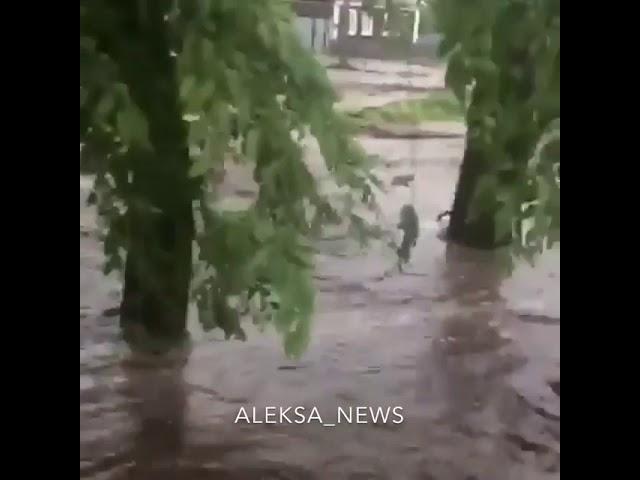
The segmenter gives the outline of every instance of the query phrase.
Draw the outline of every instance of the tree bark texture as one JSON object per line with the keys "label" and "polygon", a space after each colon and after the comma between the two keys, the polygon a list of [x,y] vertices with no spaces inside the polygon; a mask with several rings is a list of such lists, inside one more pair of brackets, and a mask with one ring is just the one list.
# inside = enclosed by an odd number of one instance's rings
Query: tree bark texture
{"label": "tree bark texture", "polygon": [[494,217],[495,212],[490,210],[485,211],[475,219],[470,220],[469,216],[475,190],[480,179],[487,169],[487,163],[482,157],[482,153],[476,150],[468,143],[466,147],[459,175],[447,235],[449,240],[469,247],[481,249],[493,249],[505,244],[505,239],[496,238],[495,224]]}

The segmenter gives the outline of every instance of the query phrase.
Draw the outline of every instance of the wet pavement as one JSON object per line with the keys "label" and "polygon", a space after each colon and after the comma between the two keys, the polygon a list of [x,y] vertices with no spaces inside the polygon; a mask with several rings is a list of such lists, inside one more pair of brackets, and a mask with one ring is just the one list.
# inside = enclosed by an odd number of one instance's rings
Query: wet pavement
{"label": "wet pavement", "polygon": [[[117,317],[101,313],[119,303],[119,284],[116,277],[102,277],[100,246],[92,233],[80,235],[80,477],[87,479],[268,479],[519,480],[560,478],[560,400],[559,249],[545,254],[534,268],[521,266],[507,279],[499,274],[494,256],[446,245],[437,238],[436,214],[450,206],[464,139],[392,140],[364,138],[363,143],[367,150],[386,158],[378,172],[390,189],[382,202],[386,222],[395,223],[401,205],[412,199],[421,219],[421,236],[406,274],[386,275],[394,256],[378,247],[361,254],[340,255],[345,245],[327,245],[317,257],[316,279],[319,292],[311,344],[299,361],[285,359],[281,339],[273,332],[261,333],[248,328],[248,341],[220,341],[218,337],[202,337],[194,317],[189,321],[194,339],[192,348],[162,362],[128,355],[118,337]],[[261,424],[235,421],[242,407],[264,420],[265,407],[306,407],[306,420],[315,406],[322,422]],[[402,407],[403,421],[327,424],[336,422],[338,407]],[[394,175],[415,174],[415,189],[391,185]],[[91,211],[81,207],[81,230],[91,231],[94,223]],[[244,174],[232,172],[228,177],[231,194]],[[86,193],[87,179],[81,181],[81,203]],[[311,164],[317,160],[317,151],[310,145]]]}

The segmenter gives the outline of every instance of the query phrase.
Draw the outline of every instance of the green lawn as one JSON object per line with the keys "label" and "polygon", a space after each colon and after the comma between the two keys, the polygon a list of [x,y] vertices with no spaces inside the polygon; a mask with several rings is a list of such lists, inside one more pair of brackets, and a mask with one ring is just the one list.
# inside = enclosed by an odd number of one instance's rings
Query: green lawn
{"label": "green lawn", "polygon": [[460,104],[453,94],[448,92],[434,92],[424,98],[393,102],[380,107],[368,107],[359,111],[347,113],[348,117],[354,120],[357,128],[363,129],[373,126],[380,126],[386,124],[408,124],[413,125],[431,121],[464,121],[464,112]]}

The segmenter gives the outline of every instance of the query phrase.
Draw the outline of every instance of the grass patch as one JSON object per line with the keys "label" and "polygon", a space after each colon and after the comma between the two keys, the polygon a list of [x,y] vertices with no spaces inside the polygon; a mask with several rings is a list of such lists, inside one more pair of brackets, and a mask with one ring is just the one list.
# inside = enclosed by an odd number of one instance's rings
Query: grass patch
{"label": "grass patch", "polygon": [[435,92],[424,98],[391,102],[380,107],[368,107],[356,112],[347,113],[348,117],[353,120],[356,129],[366,129],[367,127],[394,124],[414,125],[431,121],[464,121],[464,110],[454,95],[450,92]]}

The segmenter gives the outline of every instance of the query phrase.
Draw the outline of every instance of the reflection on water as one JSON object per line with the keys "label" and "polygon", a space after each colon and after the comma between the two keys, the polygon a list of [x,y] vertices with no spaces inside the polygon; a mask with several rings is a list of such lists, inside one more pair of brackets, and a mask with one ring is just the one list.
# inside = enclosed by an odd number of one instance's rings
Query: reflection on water
{"label": "reflection on water", "polygon": [[185,420],[187,401],[187,394],[183,371],[185,364],[176,361],[176,365],[157,367],[152,363],[148,365],[131,365],[125,369],[127,391],[132,401],[130,405],[132,418],[136,420],[135,432],[133,436],[133,464],[129,474],[142,478],[159,478],[160,474],[170,478],[177,478],[179,471],[178,459],[183,455]]}
{"label": "reflection on water", "polygon": [[[348,258],[321,269],[318,286],[321,293],[312,344],[300,362],[284,360],[279,337],[251,332],[248,342],[201,342],[179,359],[162,365],[150,358],[122,358],[115,318],[105,318],[91,308],[81,311],[80,414],[81,478],[202,479],[440,479],[445,480],[559,478],[559,398],[547,384],[550,366],[557,363],[555,347],[543,351],[543,342],[530,342],[536,336],[552,346],[557,342],[558,325],[528,325],[509,312],[508,302],[527,300],[529,290],[505,287],[492,259],[460,248],[445,249],[435,238],[426,238],[424,250],[430,250],[429,275],[404,275],[381,280],[374,266],[354,270]],[[294,406],[317,407],[324,419],[331,419],[339,406],[403,406],[404,423],[324,426],[317,424],[233,424],[240,407]],[[537,280],[539,287],[556,288],[546,274]],[[92,272],[86,271],[85,280],[90,283]]]}
{"label": "reflection on water", "polygon": [[527,412],[518,408],[515,394],[509,382],[510,374],[526,365],[527,359],[510,337],[509,318],[506,312],[506,302],[501,293],[504,274],[494,253],[470,251],[461,247],[450,245],[447,249],[442,281],[446,291],[442,300],[451,304],[453,310],[443,317],[431,350],[430,364],[434,377],[439,380],[439,397],[445,404],[442,419],[456,432],[485,444],[484,454],[486,462],[482,478],[512,478],[514,470],[513,459],[509,457],[509,447],[506,443],[505,436]]}

